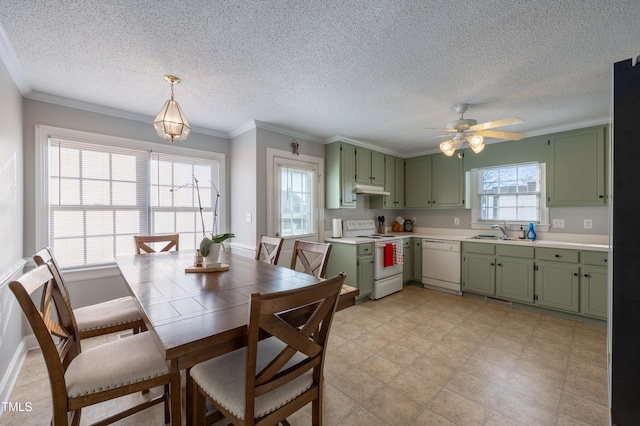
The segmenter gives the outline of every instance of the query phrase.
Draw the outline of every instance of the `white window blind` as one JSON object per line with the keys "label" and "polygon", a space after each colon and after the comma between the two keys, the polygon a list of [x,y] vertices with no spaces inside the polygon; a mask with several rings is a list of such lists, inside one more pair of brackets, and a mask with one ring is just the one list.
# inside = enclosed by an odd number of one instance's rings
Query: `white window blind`
{"label": "white window blind", "polygon": [[[219,183],[220,164],[218,160],[157,153],[141,149],[132,149],[50,137],[48,149],[48,172],[49,231],[48,242],[63,268],[91,267],[112,264],[115,256],[135,253],[133,235],[180,233],[180,249],[196,248],[203,235],[203,220],[207,234],[218,230],[220,223],[213,230],[215,200]],[[194,177],[199,180],[202,215],[201,219]]]}
{"label": "white window blind", "polygon": [[[216,202],[219,185],[219,165],[217,161],[157,153],[153,152],[152,157],[151,172],[152,189],[151,193],[152,203],[152,223],[151,228],[154,234],[180,233],[180,247],[193,248],[199,246],[205,232],[208,236],[219,233],[220,226],[215,215]],[[202,207],[202,215],[198,212]]]}
{"label": "white window blind", "polygon": [[84,265],[103,265],[113,262],[114,255],[134,252],[133,236],[147,231],[147,178],[148,156],[146,152],[51,138],[49,154],[49,200],[50,206],[49,241],[56,256],[63,267],[74,267]]}

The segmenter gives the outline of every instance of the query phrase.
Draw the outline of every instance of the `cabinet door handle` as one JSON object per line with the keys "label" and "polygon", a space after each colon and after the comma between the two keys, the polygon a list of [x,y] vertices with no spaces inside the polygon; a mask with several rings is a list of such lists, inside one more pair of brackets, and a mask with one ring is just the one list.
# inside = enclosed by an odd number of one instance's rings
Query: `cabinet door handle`
{"label": "cabinet door handle", "polygon": [[504,266],[500,263],[496,264],[499,266]]}
{"label": "cabinet door handle", "polygon": [[579,274],[578,273],[574,273],[573,276],[578,276]]}
{"label": "cabinet door handle", "polygon": [[495,264],[494,263],[490,263],[490,266],[495,266]]}
{"label": "cabinet door handle", "polygon": [[556,259],[557,258],[558,258],[562,257],[558,254],[555,254]]}
{"label": "cabinet door handle", "polygon": [[588,274],[584,274],[585,279],[586,278],[589,278],[591,276]]}

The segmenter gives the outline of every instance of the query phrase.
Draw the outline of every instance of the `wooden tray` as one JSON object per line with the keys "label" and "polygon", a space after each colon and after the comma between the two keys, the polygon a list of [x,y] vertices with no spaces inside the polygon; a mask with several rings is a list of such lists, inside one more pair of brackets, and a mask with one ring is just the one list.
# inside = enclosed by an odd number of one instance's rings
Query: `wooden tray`
{"label": "wooden tray", "polygon": [[218,272],[225,271],[229,270],[229,265],[223,263],[218,266],[200,267],[194,267],[196,266],[185,268],[185,273],[190,273],[213,272]]}

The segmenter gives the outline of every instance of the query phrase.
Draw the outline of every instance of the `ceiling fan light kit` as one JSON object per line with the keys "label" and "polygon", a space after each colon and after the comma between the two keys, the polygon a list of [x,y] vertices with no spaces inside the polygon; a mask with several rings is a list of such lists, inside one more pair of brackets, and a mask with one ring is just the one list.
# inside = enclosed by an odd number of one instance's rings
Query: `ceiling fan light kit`
{"label": "ceiling fan light kit", "polygon": [[521,133],[487,130],[489,129],[516,124],[524,122],[521,118],[514,117],[478,124],[476,119],[464,119],[464,114],[468,109],[471,104],[465,103],[454,105],[455,111],[460,114],[460,119],[450,122],[444,130],[450,133],[441,136],[448,136],[452,133],[455,133],[452,139],[442,142],[439,147],[442,153],[448,156],[452,156],[462,145],[466,141],[471,149],[477,154],[485,148],[484,137],[489,137],[516,140],[522,139],[525,135]]}

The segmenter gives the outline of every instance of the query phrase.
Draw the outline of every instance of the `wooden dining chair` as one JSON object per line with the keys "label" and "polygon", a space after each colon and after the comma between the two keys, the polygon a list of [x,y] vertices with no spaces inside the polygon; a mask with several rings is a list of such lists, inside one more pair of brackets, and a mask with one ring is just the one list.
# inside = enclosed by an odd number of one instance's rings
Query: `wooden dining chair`
{"label": "wooden dining chair", "polygon": [[[65,287],[58,282],[49,264],[43,264],[29,271],[9,284],[33,331],[41,350],[48,371],[53,403],[53,414],[51,422],[53,426],[79,425],[82,408],[126,395],[160,386],[164,387],[162,394],[135,406],[113,414],[99,424],[109,424],[159,403],[164,403],[165,423],[170,421],[169,402],[169,386],[179,386],[180,379],[178,374],[172,375],[164,358],[158,350],[151,333],[141,333],[99,345],[83,352],[75,318]],[[38,308],[31,297],[40,288],[45,294],[44,298],[49,302]]]}
{"label": "wooden dining chair", "polygon": [[[169,234],[167,235],[154,235],[134,236],[134,238],[136,249],[136,254],[148,253],[163,252],[170,251],[174,246],[176,251],[179,250],[179,234]],[[168,242],[161,250],[156,250],[147,244],[152,243],[161,243],[164,242]]]}
{"label": "wooden dining chair", "polygon": [[[138,308],[132,297],[124,297],[74,309],[73,310],[81,340],[83,339],[131,329],[134,334],[146,329]],[[68,290],[58,263],[49,247],[45,247],[33,256],[36,265],[49,265],[59,284],[68,295]],[[43,292],[41,308],[50,302],[43,298],[47,293]]]}
{"label": "wooden dining chair", "polygon": [[255,260],[259,260],[268,263],[273,264],[277,264],[282,247],[284,242],[284,238],[265,236],[263,234],[260,238],[256,252]]}
{"label": "wooden dining chair", "polygon": [[296,269],[297,261],[299,260],[303,267],[305,273],[315,276],[319,278],[324,278],[325,273],[331,249],[331,245],[328,243],[320,243],[301,240],[295,240],[292,254],[291,269]]}
{"label": "wooden dining chair", "polygon": [[[288,424],[286,418],[312,401],[312,425],[322,425],[323,381],[324,358],[331,325],[345,276],[341,274],[322,282],[297,289],[265,294],[255,293],[251,295],[246,347],[199,364],[190,370],[194,398],[193,407],[195,424],[202,425],[210,421],[216,421],[223,416],[236,425]],[[208,399],[217,411],[209,415],[218,417],[207,419],[206,405]],[[273,337],[260,340],[264,335]]]}

